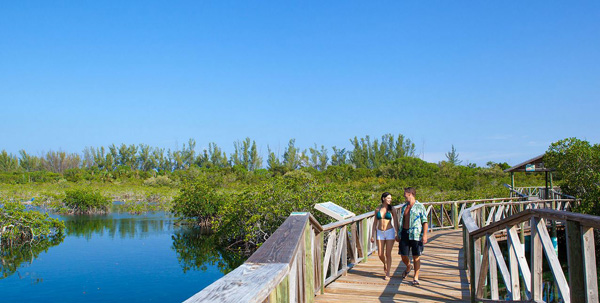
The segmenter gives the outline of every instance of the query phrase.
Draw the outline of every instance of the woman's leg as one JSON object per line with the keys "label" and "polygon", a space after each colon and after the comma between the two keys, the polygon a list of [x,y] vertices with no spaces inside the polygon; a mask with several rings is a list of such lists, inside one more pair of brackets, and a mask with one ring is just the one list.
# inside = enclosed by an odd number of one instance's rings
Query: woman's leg
{"label": "woman's leg", "polygon": [[384,273],[387,269],[386,270],[385,249],[385,240],[379,240],[379,239],[377,240],[378,254],[379,258],[384,265]]}
{"label": "woman's leg", "polygon": [[392,251],[394,244],[395,240],[391,239],[393,240],[386,240],[386,247],[385,251],[386,259],[386,265],[387,269],[386,273],[386,277],[389,277],[392,263]]}

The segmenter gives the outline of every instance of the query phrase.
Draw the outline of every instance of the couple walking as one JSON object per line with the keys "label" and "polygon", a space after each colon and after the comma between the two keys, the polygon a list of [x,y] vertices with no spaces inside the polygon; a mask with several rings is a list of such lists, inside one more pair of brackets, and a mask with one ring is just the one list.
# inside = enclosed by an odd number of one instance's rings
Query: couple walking
{"label": "couple walking", "polygon": [[[415,188],[409,187],[404,189],[404,197],[406,202],[402,207],[398,218],[391,205],[392,201],[392,197],[390,193],[384,192],[381,197],[382,204],[375,210],[375,219],[373,225],[373,233],[371,238],[371,242],[377,241],[378,253],[380,260],[384,263],[385,280],[390,279],[390,274],[392,250],[395,241],[399,241],[399,253],[406,268],[402,275],[403,279],[407,277],[414,266],[414,276],[412,285],[419,285],[420,256],[423,250],[423,246],[427,241],[427,214],[424,205],[416,200],[416,192]],[[412,252],[413,260],[413,265],[410,264],[409,253]]]}

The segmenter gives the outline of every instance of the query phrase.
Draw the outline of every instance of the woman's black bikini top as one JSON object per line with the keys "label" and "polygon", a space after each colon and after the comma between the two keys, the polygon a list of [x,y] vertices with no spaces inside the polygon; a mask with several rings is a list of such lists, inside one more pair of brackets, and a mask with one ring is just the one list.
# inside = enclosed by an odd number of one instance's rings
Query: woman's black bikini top
{"label": "woman's black bikini top", "polygon": [[[388,210],[384,216],[385,219],[390,220],[392,219],[392,216],[390,212]],[[380,211],[377,211],[377,216],[376,214],[378,220],[382,219]]]}

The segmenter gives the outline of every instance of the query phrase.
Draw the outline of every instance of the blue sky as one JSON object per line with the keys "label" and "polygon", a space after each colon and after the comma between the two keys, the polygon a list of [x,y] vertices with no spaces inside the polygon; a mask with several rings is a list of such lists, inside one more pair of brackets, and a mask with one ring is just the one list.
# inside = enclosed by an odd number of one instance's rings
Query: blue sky
{"label": "blue sky", "polygon": [[325,145],[350,148],[349,138],[369,136],[378,138],[387,133],[402,134],[416,143],[418,152],[426,161],[439,162],[454,144],[460,159],[483,166],[488,161],[518,163],[543,153],[552,142],[572,136],[599,144],[600,138],[600,1],[557,2],[553,1],[224,1],[5,1],[0,6],[0,148],[15,154],[22,149],[37,155],[53,149],[81,153],[84,147],[142,143],[174,150],[193,137],[199,151],[214,141],[229,154],[235,141],[251,137],[266,156],[267,146],[281,153],[292,137],[300,148]]}

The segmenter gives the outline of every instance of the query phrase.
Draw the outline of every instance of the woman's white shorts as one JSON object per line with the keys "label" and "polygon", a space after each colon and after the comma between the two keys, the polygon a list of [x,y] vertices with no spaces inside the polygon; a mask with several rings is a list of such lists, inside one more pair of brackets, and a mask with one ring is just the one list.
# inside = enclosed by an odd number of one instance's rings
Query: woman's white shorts
{"label": "woman's white shorts", "polygon": [[395,238],[395,233],[394,228],[390,228],[390,229],[383,231],[377,229],[377,240],[394,240]]}

